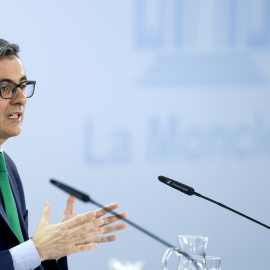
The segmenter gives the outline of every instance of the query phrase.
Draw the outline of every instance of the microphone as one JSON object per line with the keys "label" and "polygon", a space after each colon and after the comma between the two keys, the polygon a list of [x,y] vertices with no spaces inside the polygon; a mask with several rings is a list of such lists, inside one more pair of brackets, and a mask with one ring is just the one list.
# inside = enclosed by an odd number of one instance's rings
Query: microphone
{"label": "microphone", "polygon": [[270,227],[265,224],[258,221],[231,208],[223,204],[204,196],[196,192],[195,192],[194,188],[191,187],[171,179],[164,176],[159,176],[158,179],[163,183],[184,193],[190,196],[195,195],[209,201],[222,207],[237,214],[254,222],[266,228],[270,229]]}
{"label": "microphone", "polygon": [[193,188],[176,181],[163,176],[159,176],[158,179],[165,184],[166,184],[190,196],[192,196],[194,194],[195,190]]}
{"label": "microphone", "polygon": [[50,182],[58,187],[63,190],[70,194],[71,194],[77,198],[85,202],[91,202],[91,200],[89,196],[88,195],[76,190],[75,189],[68,186],[60,182],[53,179],[51,179]]}

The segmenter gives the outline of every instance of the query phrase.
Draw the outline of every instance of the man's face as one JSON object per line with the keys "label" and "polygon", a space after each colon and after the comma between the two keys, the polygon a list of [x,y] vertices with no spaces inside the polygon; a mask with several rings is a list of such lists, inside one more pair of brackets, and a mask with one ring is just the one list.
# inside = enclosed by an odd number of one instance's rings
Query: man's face
{"label": "man's face", "polygon": [[[10,137],[19,135],[21,131],[24,112],[25,106],[27,99],[22,92],[18,87],[15,96],[11,99],[3,99],[0,95],[0,145],[6,141]],[[0,60],[0,82],[5,81],[10,81],[14,83],[18,84],[26,80],[25,72],[21,62],[17,57],[13,56]]]}

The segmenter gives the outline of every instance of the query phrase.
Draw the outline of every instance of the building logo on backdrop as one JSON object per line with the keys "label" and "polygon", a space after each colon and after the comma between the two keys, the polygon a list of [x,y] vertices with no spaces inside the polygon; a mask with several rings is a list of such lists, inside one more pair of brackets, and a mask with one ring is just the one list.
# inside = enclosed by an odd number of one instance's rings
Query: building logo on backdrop
{"label": "building logo on backdrop", "polygon": [[265,122],[262,116],[256,116],[251,123],[240,123],[231,127],[223,125],[204,128],[197,126],[192,126],[186,127],[182,126],[180,118],[175,117],[171,117],[164,121],[157,117],[153,117],[145,121],[145,129],[140,129],[140,132],[143,136],[139,141],[137,137],[138,133],[132,131],[132,128],[127,127],[115,127],[104,136],[104,132],[100,133],[98,128],[98,124],[88,120],[86,123],[84,151],[86,163],[90,165],[106,165],[110,164],[119,165],[127,165],[135,161],[148,162],[167,161],[169,162],[185,160],[192,161],[199,161],[206,158],[210,160],[225,159],[270,158],[270,125]]}
{"label": "building logo on backdrop", "polygon": [[262,68],[256,61],[256,53],[269,50],[270,44],[270,0],[246,0],[242,1],[232,0],[210,0],[206,1],[190,0],[136,0],[135,19],[135,45],[141,52],[149,52],[149,55],[153,55],[153,60],[145,70],[137,82],[141,86],[227,86],[264,85],[267,81],[263,74]]}

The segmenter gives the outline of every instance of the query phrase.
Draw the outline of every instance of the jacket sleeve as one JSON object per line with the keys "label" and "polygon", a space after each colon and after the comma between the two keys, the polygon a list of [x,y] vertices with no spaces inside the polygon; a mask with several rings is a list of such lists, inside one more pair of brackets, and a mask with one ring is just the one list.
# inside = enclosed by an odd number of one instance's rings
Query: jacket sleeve
{"label": "jacket sleeve", "polygon": [[[44,270],[68,270],[67,259],[67,257],[63,257],[58,260],[50,260],[44,261],[42,262],[42,266]],[[0,270],[2,270],[1,268]]]}
{"label": "jacket sleeve", "polygon": [[62,257],[64,258],[60,258],[58,261],[58,264],[61,270],[68,270],[67,257]]}
{"label": "jacket sleeve", "polygon": [[4,251],[0,252],[0,270],[14,270],[13,263],[13,261],[10,253],[9,250]]}

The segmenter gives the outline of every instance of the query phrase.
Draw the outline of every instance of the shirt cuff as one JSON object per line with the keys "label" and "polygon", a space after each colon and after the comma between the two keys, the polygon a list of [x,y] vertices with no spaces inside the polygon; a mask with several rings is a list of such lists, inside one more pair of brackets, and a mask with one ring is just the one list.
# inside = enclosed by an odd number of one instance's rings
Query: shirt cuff
{"label": "shirt cuff", "polygon": [[27,240],[27,241],[20,244],[14,247],[9,250],[11,254],[13,262],[14,268],[16,270],[25,270],[34,269],[40,265],[41,263],[40,257],[38,252],[34,244],[31,239]]}

